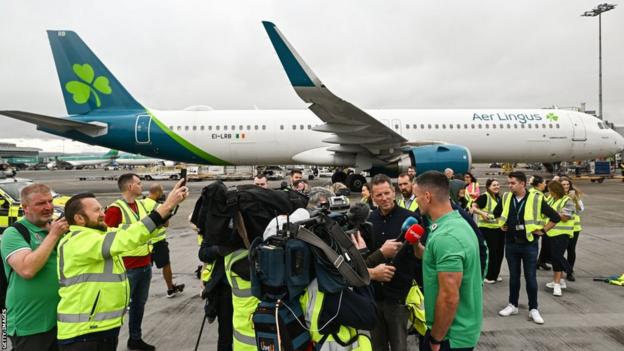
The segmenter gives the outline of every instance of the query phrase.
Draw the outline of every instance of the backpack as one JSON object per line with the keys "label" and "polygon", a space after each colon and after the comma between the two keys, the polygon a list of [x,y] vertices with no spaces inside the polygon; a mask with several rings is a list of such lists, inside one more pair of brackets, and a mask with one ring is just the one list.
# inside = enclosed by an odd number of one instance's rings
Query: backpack
{"label": "backpack", "polygon": [[[12,268],[9,265],[9,273],[8,277],[3,273],[5,272],[4,267],[4,260],[0,259],[0,269],[2,270],[2,274],[0,274],[0,308],[3,310],[7,308],[5,303],[8,286],[11,275],[13,272]],[[30,234],[27,228],[21,223],[15,222],[11,226],[17,229],[24,239],[26,243],[30,245]]]}

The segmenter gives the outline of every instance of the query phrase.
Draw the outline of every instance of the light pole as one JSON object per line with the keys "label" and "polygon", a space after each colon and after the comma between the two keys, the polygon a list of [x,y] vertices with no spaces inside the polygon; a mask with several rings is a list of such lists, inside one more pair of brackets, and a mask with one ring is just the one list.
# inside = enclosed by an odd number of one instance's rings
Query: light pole
{"label": "light pole", "polygon": [[584,12],[581,16],[592,17],[598,16],[599,20],[599,114],[598,118],[602,120],[603,119],[602,96],[602,57],[601,34],[601,14],[610,10],[614,9],[616,5],[614,4],[603,3],[599,5],[595,8],[589,11]]}

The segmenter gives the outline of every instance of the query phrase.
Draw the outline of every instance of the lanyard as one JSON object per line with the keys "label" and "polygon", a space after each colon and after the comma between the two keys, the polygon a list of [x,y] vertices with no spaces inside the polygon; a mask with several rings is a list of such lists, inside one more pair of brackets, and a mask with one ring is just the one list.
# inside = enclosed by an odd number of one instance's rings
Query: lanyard
{"label": "lanyard", "polygon": [[129,203],[124,199],[121,200],[127,205],[127,206],[131,213],[135,218],[137,221],[140,220],[140,217],[138,212],[140,211],[139,208],[139,201],[135,200],[135,203],[137,207],[137,212],[136,212],[131,208]]}
{"label": "lanyard", "polygon": [[512,193],[513,199],[512,198],[513,202],[514,208],[516,210],[516,214],[517,224],[520,224],[520,213],[526,203],[526,201],[527,195],[524,196],[522,200],[518,203],[517,199]]}

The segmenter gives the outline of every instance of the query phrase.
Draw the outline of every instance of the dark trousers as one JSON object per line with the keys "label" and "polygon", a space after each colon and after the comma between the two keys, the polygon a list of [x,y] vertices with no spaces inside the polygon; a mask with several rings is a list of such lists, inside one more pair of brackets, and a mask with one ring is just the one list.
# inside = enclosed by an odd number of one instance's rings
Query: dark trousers
{"label": "dark trousers", "polygon": [[580,231],[575,231],[574,234],[573,238],[570,239],[568,243],[567,252],[567,260],[570,266],[570,272],[572,273],[574,270],[574,266],[576,258],[576,247],[580,233]]}
{"label": "dark trousers", "polygon": [[152,273],[151,266],[146,266],[144,267],[132,268],[127,270],[127,275],[130,287],[129,320],[129,337],[136,340],[141,339],[142,335],[141,326],[146,302],[148,298]]}
{"label": "dark trousers", "polygon": [[[466,348],[451,348],[450,343],[448,340],[444,340],[440,345],[440,351],[470,351],[474,350],[474,347]],[[422,351],[431,351],[430,336],[430,330],[427,330],[427,331],[420,344],[420,346],[419,350]]]}
{"label": "dark trousers", "polygon": [[549,237],[546,235],[542,235],[541,238],[541,247],[538,260],[538,264],[541,265],[548,263],[551,263],[551,253]]}
{"label": "dark trousers", "polygon": [[570,237],[566,234],[554,236],[549,238],[551,247],[551,251],[552,265],[553,271],[558,272],[563,272],[570,273],[570,266],[564,255],[565,252],[568,247]]}
{"label": "dark trousers", "polygon": [[105,338],[96,340],[84,341],[79,341],[64,345],[60,345],[59,348],[60,351],[117,351],[118,339],[117,337],[112,338]]}
{"label": "dark trousers", "polygon": [[526,285],[526,290],[529,302],[529,309],[538,309],[537,294],[538,290],[537,285],[536,272],[538,248],[537,242],[526,244],[517,243],[508,241],[505,248],[506,256],[510,274],[509,297],[509,303],[518,306],[519,296],[521,285],[520,279],[522,266],[523,266]]}
{"label": "dark trousers", "polygon": [[486,241],[489,253],[486,279],[491,280],[496,280],[499,276],[504,255],[505,239],[505,234],[500,229],[486,228],[480,228],[480,229],[484,236]]}
{"label": "dark trousers", "polygon": [[53,329],[47,332],[24,336],[10,336],[11,343],[14,351],[29,351],[33,350],[40,351],[58,351],[57,340],[57,329],[55,326]]}
{"label": "dark trousers", "polygon": [[231,287],[227,284],[221,284],[216,288],[218,289],[217,298],[218,302],[217,306],[218,334],[217,351],[232,351],[233,335],[233,328],[232,319],[233,315],[232,296]]}
{"label": "dark trousers", "polygon": [[377,323],[375,327],[371,332],[371,338],[374,351],[384,351],[389,350],[388,345],[391,351],[403,351],[407,350],[407,323],[409,313],[406,306],[397,302],[381,301],[377,301]]}

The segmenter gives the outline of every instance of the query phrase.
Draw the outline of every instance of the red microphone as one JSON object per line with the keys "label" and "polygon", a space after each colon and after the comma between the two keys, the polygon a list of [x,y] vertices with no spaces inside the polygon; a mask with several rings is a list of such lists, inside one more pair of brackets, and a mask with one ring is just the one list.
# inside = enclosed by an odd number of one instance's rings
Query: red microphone
{"label": "red microphone", "polygon": [[412,224],[414,225],[410,226],[406,232],[404,237],[407,243],[412,244],[416,244],[424,234],[425,233],[425,229],[419,224]]}
{"label": "red microphone", "polygon": [[[424,234],[426,230],[419,224],[417,223],[410,226],[405,233],[404,237],[404,241],[401,247],[398,251],[400,251],[408,244],[412,245],[417,244],[420,239]],[[396,255],[389,263],[393,265],[396,258]]]}

